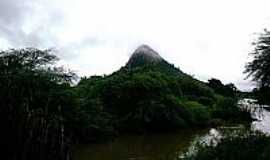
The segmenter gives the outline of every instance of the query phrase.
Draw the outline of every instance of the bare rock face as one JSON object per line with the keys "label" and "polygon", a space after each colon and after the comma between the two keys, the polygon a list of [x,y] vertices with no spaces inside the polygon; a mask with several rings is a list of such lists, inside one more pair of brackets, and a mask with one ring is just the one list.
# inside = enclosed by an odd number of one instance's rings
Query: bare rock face
{"label": "bare rock face", "polygon": [[148,56],[150,58],[157,60],[161,60],[162,58],[159,54],[147,45],[142,45],[138,47],[133,54],[133,56],[139,55],[144,56]]}
{"label": "bare rock face", "polygon": [[141,45],[136,49],[130,58],[127,64],[127,67],[131,68],[143,65],[152,64],[157,63],[163,61],[163,58],[155,51],[147,45]]}

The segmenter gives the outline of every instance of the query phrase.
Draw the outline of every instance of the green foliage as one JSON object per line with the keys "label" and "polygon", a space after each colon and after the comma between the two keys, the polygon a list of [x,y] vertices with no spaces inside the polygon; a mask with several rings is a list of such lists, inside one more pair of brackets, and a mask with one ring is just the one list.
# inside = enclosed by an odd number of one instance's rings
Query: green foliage
{"label": "green foliage", "polygon": [[253,59],[252,61],[247,63],[244,73],[248,74],[247,75],[247,78],[252,77],[252,80],[256,82],[258,87],[257,91],[259,91],[255,93],[256,98],[259,100],[259,103],[270,104],[269,99],[270,78],[270,31],[269,31],[265,29],[263,33],[260,34],[258,39],[253,44],[254,46],[254,50],[250,53]]}
{"label": "green foliage", "polygon": [[81,91],[80,92],[85,99],[97,100],[101,102],[102,111],[110,114],[113,118],[112,120],[114,125],[113,127],[118,130],[131,131],[156,130],[173,129],[199,125],[205,125],[210,119],[210,108],[216,103],[214,91],[203,83],[194,79],[191,77],[174,68],[167,68],[167,70],[177,70],[179,71],[172,75],[165,71],[156,65],[145,65],[132,69],[122,68],[120,71],[116,72],[109,76],[101,77],[91,77],[88,79],[84,79],[79,83],[78,87]]}
{"label": "green foliage", "polygon": [[197,101],[198,98],[202,97],[206,97],[210,99],[214,98],[214,94],[213,90],[201,82],[192,78],[193,77],[186,76],[178,79],[178,81],[180,85],[184,95],[191,99],[189,100],[193,100]]}
{"label": "green foliage", "polygon": [[221,96],[217,96],[217,101],[212,110],[212,117],[215,118],[220,118],[226,120],[251,120],[250,114],[248,111],[242,110],[237,106],[237,100],[232,98],[226,98]]}
{"label": "green foliage", "polygon": [[269,31],[265,29],[263,33],[261,33],[257,41],[253,43],[255,47],[252,53],[250,54],[253,56],[253,60],[251,62],[247,63],[245,73],[247,73],[249,78],[251,75],[253,79],[253,80],[258,83],[259,86],[262,87],[270,87],[270,51],[269,53],[270,45],[270,33]]}
{"label": "green foliage", "polygon": [[221,95],[227,97],[235,98],[237,93],[237,89],[234,84],[230,83],[231,84],[224,85],[220,80],[212,78],[213,79],[208,80],[208,86],[212,88],[216,93]]}
{"label": "green foliage", "polygon": [[190,117],[193,124],[198,125],[206,125],[206,124],[210,119],[210,115],[209,108],[208,108],[205,106],[197,102],[193,101],[189,101],[185,103],[186,107],[186,109],[190,112],[191,116],[192,117]]}
{"label": "green foliage", "polygon": [[89,79],[89,83],[82,84],[77,87],[83,90],[88,90],[87,92],[88,98],[94,100],[101,99],[103,111],[116,117],[116,128],[119,128],[129,130],[143,130],[147,128],[151,128],[156,129],[165,127],[170,129],[170,125],[175,126],[186,126],[185,121],[178,115],[180,114],[184,115],[183,110],[177,103],[179,103],[174,99],[168,97],[175,97],[170,95],[174,95],[181,96],[181,90],[173,85],[175,81],[170,82],[168,77],[158,72],[151,71],[137,72],[125,70],[104,78],[99,81],[94,83],[92,78]]}
{"label": "green foliage", "polygon": [[208,97],[199,97],[198,100],[199,103],[204,105],[205,106],[209,106],[209,107],[213,106],[214,102],[215,104],[215,98],[214,100],[211,96],[210,98]]}
{"label": "green foliage", "polygon": [[0,116],[1,118],[0,123],[3,128],[2,129],[0,139],[2,145],[5,146],[3,153],[7,159],[32,159],[65,159],[67,146],[65,134],[63,107],[68,108],[72,101],[70,96],[68,96],[69,84],[73,77],[73,74],[69,72],[64,72],[63,68],[50,68],[47,64],[53,64],[57,59],[55,56],[50,54],[51,50],[39,50],[30,48],[28,49],[1,51],[0,55]]}
{"label": "green foliage", "polygon": [[265,135],[260,134],[248,133],[243,135],[243,134],[236,136],[226,136],[222,138],[216,146],[214,145],[197,144],[195,147],[196,151],[194,154],[190,154],[186,156],[183,160],[268,160],[270,157],[270,138],[265,136]]}
{"label": "green foliage", "polygon": [[176,128],[181,128],[186,127],[187,123],[185,119],[186,117],[187,111],[181,106],[181,102],[179,102],[179,100],[172,96],[166,96],[168,97],[163,97],[161,100],[157,99],[152,99],[139,101],[138,104],[135,109],[122,118],[121,119],[121,124],[120,122],[121,127],[124,127],[124,129],[131,130],[139,131],[142,130],[170,130]]}
{"label": "green foliage", "polygon": [[108,76],[93,76],[88,78],[83,77],[77,85],[72,87],[71,82],[77,75],[60,67],[53,66],[58,59],[53,55],[51,50],[41,50],[29,48],[28,49],[10,50],[0,52],[0,125],[4,127],[1,133],[0,140],[6,148],[3,150],[8,159],[66,159],[68,156],[69,144],[78,142],[81,143],[87,143],[104,139],[104,137],[110,137],[120,132],[141,132],[150,130],[161,131],[197,126],[206,125],[212,117],[227,119],[241,115],[240,111],[236,105],[236,100],[220,96],[218,99],[215,91],[204,83],[195,79],[179,70],[164,60],[159,63],[142,65],[134,68],[123,67],[118,71]]}
{"label": "green foliage", "polygon": [[[96,76],[82,79],[78,86],[79,92],[82,99],[95,101],[99,101],[101,112],[108,113],[112,117],[111,121],[113,122],[112,126],[115,130],[126,131],[131,131],[158,130],[176,129],[193,126],[206,125],[212,117],[226,119],[233,118],[243,113],[237,108],[237,100],[231,99],[216,95],[213,89],[208,86],[204,83],[195,79],[172,66],[165,61],[161,61],[155,64],[149,63],[140,65],[133,68],[128,68],[124,67],[111,75],[102,77]],[[220,82],[222,87],[234,93],[236,89],[232,87],[225,86]]]}
{"label": "green foliage", "polygon": [[254,97],[257,101],[258,99],[258,103],[263,105],[268,104],[269,106],[270,102],[270,87],[262,87],[260,88],[256,88],[252,91],[251,95],[252,93],[253,99]]}

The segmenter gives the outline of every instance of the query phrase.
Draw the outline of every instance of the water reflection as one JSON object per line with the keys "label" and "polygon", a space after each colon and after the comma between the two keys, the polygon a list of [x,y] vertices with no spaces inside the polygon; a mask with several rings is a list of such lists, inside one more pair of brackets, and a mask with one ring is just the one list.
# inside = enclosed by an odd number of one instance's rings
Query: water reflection
{"label": "water reflection", "polygon": [[255,104],[253,100],[246,99],[239,102],[239,106],[243,109],[248,109],[251,113],[253,118],[257,120],[252,123],[250,129],[243,125],[223,126],[218,128],[204,129],[196,129],[184,130],[178,133],[156,134],[132,135],[128,135],[122,136],[116,139],[112,142],[100,144],[84,145],[76,146],[74,150],[73,155],[74,160],[174,160],[180,158],[184,152],[194,152],[194,147],[197,142],[214,145],[217,144],[220,138],[227,133],[236,135],[243,131],[247,129],[258,130],[265,133],[270,134],[270,112],[264,109],[269,106],[260,106]]}
{"label": "water reflection", "polygon": [[77,160],[172,160],[179,156],[182,152],[188,148],[193,140],[204,135],[208,132],[208,129],[204,130],[198,129],[191,130],[185,130],[177,133],[171,134],[173,133],[167,134],[148,134],[137,136],[139,135],[130,135],[122,136],[118,138],[114,141],[109,143],[104,144],[86,145],[77,146],[74,152],[74,159]]}

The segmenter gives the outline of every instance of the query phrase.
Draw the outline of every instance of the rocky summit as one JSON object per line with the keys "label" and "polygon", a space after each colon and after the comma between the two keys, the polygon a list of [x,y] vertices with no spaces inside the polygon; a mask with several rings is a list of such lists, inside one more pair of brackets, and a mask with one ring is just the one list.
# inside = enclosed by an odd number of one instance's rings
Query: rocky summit
{"label": "rocky summit", "polygon": [[154,64],[163,61],[163,59],[157,52],[147,45],[142,45],[138,47],[131,56],[126,66],[130,68],[132,68],[143,65],[148,64]]}

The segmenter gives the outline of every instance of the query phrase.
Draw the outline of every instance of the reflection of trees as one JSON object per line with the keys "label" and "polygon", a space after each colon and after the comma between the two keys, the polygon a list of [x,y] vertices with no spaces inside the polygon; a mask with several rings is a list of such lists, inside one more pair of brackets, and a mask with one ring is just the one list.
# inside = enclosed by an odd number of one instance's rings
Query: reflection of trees
{"label": "reflection of trees", "polygon": [[[199,137],[198,137],[193,141],[188,149],[185,153],[180,155],[180,159],[184,159],[185,156],[189,156],[195,154],[199,151],[197,147],[198,146],[217,146],[222,140],[226,138],[230,138],[232,139],[236,137],[239,137],[239,135],[244,136],[257,133],[255,128],[252,128],[256,126],[251,126],[251,130],[243,125],[235,125],[233,126],[222,126],[217,129],[211,129],[206,135]],[[244,100],[240,100],[238,104],[242,111],[247,111],[251,114],[252,118],[258,120],[254,122],[256,122],[263,121],[269,112],[264,108],[269,107],[265,105],[260,105],[255,102],[257,101],[246,99],[242,99]]]}
{"label": "reflection of trees", "polygon": [[[261,133],[251,130],[244,125],[234,125],[232,126],[222,126],[216,129],[213,128],[209,130],[209,131],[206,135],[197,137],[198,138],[194,139],[186,152],[180,154],[178,159],[186,160],[193,159],[189,157],[192,157],[196,155],[201,152],[202,149],[209,148],[215,148],[217,147],[225,141],[228,140],[239,139],[248,137],[251,135],[258,135]],[[243,105],[244,108],[252,112],[257,113],[257,110],[259,113],[263,113],[264,109],[260,106],[253,107],[249,105]],[[259,114],[262,115],[264,114]]]}
{"label": "reflection of trees", "polygon": [[193,130],[184,130],[174,133],[150,134],[150,133],[142,135],[128,135],[122,136],[118,138],[114,141],[108,144],[103,144],[89,145],[89,148],[84,146],[83,148],[79,148],[74,155],[75,159],[109,159],[139,159],[168,160],[172,160],[177,159],[179,155],[188,148],[190,144],[196,137],[200,137],[201,135],[205,135],[205,130],[197,130],[191,129]]}

